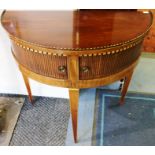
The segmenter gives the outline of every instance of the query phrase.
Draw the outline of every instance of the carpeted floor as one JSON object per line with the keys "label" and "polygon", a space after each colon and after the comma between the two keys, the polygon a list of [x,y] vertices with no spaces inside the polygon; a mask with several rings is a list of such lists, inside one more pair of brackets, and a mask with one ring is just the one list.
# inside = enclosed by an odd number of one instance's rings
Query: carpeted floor
{"label": "carpeted floor", "polygon": [[143,146],[147,145],[151,146],[155,146],[155,95],[140,94],[134,93],[128,93],[126,97],[125,105],[121,106],[118,106],[119,96],[119,92],[115,92],[102,90],[98,90],[97,92],[95,114],[93,134],[93,139],[95,139],[93,143],[93,145],[97,145],[120,146],[139,146],[137,145]]}
{"label": "carpeted floor", "polygon": [[9,145],[22,146],[39,146],[52,145],[56,146],[65,144],[65,141],[67,132],[67,128],[70,114],[69,111],[69,100],[65,99],[52,98],[44,97],[36,97],[34,98],[35,102],[35,105],[33,106],[29,103],[27,98],[26,98],[17,123],[11,140]]}
{"label": "carpeted floor", "polygon": [[[106,145],[110,146],[137,145],[145,145],[154,146],[155,144],[155,95],[140,94],[134,93],[128,93],[126,97],[125,105],[121,106],[118,106],[120,92],[110,90],[110,91],[98,88],[97,90],[94,117],[94,124],[92,141],[92,145]],[[54,98],[42,97],[34,97],[35,105],[33,106],[29,103],[27,97],[23,97],[25,98],[25,102],[23,106],[18,120],[11,140],[9,145],[20,146],[39,146],[56,145],[54,146],[65,145],[66,140],[68,123],[70,115],[69,110],[69,100],[67,99]],[[87,110],[86,101],[88,94],[85,99],[80,101],[83,103],[83,108]],[[80,136],[80,132],[84,133],[83,129],[80,128],[78,132]],[[92,123],[87,121],[87,126]],[[91,115],[88,120],[90,120]]]}

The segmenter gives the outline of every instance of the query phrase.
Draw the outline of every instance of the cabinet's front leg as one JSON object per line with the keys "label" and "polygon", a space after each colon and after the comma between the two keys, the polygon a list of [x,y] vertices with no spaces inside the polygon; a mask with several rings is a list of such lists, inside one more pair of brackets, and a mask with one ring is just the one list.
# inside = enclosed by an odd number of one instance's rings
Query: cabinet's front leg
{"label": "cabinet's front leg", "polygon": [[120,105],[123,105],[124,104],[125,96],[127,92],[130,82],[132,77],[133,71],[132,71],[126,75],[124,80],[124,84],[122,89],[120,101]]}
{"label": "cabinet's front leg", "polygon": [[75,89],[71,88],[69,90],[70,104],[70,109],[72,118],[72,122],[73,132],[75,144],[77,141],[77,130],[78,116],[78,108],[79,94],[79,89]]}
{"label": "cabinet's front leg", "polygon": [[27,90],[30,103],[33,104],[32,97],[31,89],[30,86],[28,77],[21,72],[24,80],[25,85]]}

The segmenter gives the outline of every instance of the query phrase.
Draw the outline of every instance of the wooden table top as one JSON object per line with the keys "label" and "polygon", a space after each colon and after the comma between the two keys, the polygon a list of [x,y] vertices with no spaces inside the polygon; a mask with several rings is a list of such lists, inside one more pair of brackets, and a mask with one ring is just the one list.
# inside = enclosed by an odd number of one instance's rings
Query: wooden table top
{"label": "wooden table top", "polygon": [[150,28],[152,21],[152,16],[150,12],[122,10],[75,10],[71,11],[5,11],[2,16],[2,25],[10,35],[16,37],[25,41],[29,42],[49,48],[60,49],[70,49],[74,50],[79,49],[103,48],[108,45],[115,45],[124,43],[136,38],[144,33]]}

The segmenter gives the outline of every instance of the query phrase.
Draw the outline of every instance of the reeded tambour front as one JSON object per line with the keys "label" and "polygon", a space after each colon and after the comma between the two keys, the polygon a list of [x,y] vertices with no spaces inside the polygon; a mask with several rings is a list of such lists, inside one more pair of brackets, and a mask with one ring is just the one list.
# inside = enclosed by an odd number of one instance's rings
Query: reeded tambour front
{"label": "reeded tambour front", "polygon": [[[140,52],[141,43],[138,43],[137,45],[131,48],[127,49],[122,52],[118,52],[114,53],[105,54],[93,56],[83,56],[79,58],[79,64],[81,71],[80,69],[79,79],[82,80],[92,79],[105,77],[116,73],[128,67],[138,59],[140,55],[141,51]],[[86,71],[82,71],[83,66],[84,67],[86,67],[89,69]]]}
{"label": "reeded tambour front", "polygon": [[60,79],[67,79],[67,57],[55,55],[41,54],[38,52],[26,51],[28,50],[24,48],[24,49],[19,46],[18,46],[13,43],[12,42],[14,55],[15,56],[17,61],[31,71],[35,72],[36,73],[41,75],[46,76],[53,78]]}

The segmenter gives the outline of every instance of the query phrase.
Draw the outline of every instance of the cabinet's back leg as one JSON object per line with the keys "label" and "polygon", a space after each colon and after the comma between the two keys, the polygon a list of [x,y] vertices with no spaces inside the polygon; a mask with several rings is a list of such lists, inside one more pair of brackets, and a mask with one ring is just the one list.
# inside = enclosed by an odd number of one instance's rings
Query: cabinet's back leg
{"label": "cabinet's back leg", "polygon": [[130,82],[132,77],[133,71],[132,71],[126,75],[124,80],[124,84],[122,89],[120,101],[120,105],[123,105],[124,104],[125,96],[127,92]]}

